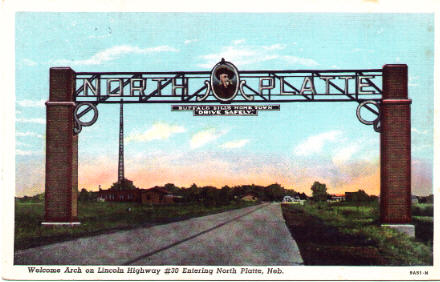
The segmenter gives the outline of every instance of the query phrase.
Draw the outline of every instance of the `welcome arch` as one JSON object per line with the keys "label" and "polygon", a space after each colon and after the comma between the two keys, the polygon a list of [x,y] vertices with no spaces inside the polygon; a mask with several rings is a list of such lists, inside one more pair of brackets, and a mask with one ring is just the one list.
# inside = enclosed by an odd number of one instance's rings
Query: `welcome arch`
{"label": "welcome arch", "polygon": [[[300,102],[355,102],[359,103],[356,113],[360,122],[371,126],[380,136],[380,220],[382,224],[402,228],[405,232],[414,233],[414,228],[411,224],[411,152],[410,107],[411,101],[408,97],[408,67],[404,64],[388,64],[379,69],[327,70],[269,70],[239,71],[233,64],[222,59],[211,71],[135,72],[76,72],[68,67],[55,67],[50,69],[50,82],[49,99],[46,103],[46,163],[45,186],[45,218],[43,224],[79,224],[77,203],[78,191],[78,137],[83,127],[92,125],[98,117],[97,104],[122,103],[165,103],[172,104],[172,110],[190,110],[195,115],[257,115],[259,110],[279,110],[279,103]],[[361,108],[365,108],[375,115],[375,120],[365,120],[361,115]],[[86,123],[80,119],[89,111],[93,111],[93,119]]]}

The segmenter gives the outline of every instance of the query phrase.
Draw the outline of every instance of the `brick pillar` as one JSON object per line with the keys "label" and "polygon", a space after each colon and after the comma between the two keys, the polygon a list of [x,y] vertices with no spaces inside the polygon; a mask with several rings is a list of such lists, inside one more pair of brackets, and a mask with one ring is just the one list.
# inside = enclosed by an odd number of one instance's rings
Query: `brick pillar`
{"label": "brick pillar", "polygon": [[[411,101],[408,97],[408,69],[407,65],[401,64],[393,64],[383,66],[383,97],[381,111],[381,125],[382,131],[380,135],[381,175],[381,190],[380,197],[381,223],[385,225],[405,226],[411,223],[411,120],[410,107]],[[410,232],[402,230],[408,234],[412,234],[414,226]]]}
{"label": "brick pillar", "polygon": [[75,72],[69,68],[50,68],[50,94],[49,101],[46,102],[46,165],[45,188],[45,218],[43,224],[78,224],[77,211],[78,181],[78,136],[73,134],[74,121],[73,118],[73,112],[75,108],[74,98],[75,84]]}

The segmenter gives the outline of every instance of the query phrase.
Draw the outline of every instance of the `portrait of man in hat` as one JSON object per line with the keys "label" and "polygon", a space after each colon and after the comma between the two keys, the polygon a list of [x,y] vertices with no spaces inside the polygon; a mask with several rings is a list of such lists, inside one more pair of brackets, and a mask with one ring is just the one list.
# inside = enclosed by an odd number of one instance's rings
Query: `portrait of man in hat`
{"label": "portrait of man in hat", "polygon": [[229,68],[229,67],[225,65],[220,65],[215,71],[215,76],[217,80],[214,84],[214,91],[216,95],[220,98],[225,99],[227,99],[231,97],[235,94],[236,86],[236,81],[234,71]]}

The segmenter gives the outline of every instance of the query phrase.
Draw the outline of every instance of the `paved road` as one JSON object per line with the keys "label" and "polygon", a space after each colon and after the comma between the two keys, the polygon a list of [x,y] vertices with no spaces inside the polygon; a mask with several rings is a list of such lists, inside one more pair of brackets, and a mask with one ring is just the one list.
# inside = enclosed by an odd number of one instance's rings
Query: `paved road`
{"label": "paved road", "polygon": [[299,265],[303,263],[297,244],[292,238],[285,224],[282,216],[280,204],[270,203],[187,220],[168,224],[160,225],[77,239],[69,241],[15,252],[15,264],[23,265],[266,265]]}

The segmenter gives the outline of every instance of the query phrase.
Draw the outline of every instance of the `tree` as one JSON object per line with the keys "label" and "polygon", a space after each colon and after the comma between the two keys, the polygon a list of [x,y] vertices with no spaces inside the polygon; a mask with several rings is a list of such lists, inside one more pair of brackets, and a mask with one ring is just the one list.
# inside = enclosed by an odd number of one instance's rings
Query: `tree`
{"label": "tree", "polygon": [[78,199],[80,201],[88,201],[89,195],[88,196],[88,191],[84,188],[82,188],[79,194]]}
{"label": "tree", "polygon": [[129,180],[125,178],[120,182],[114,182],[110,188],[112,190],[130,190],[137,189],[137,187],[133,185],[133,181]]}
{"label": "tree", "polygon": [[231,190],[228,186],[223,186],[220,191],[219,195],[219,199],[220,203],[225,204],[229,204],[230,201],[232,197]]}
{"label": "tree", "polygon": [[164,185],[164,188],[169,192],[173,194],[179,194],[180,190],[178,187],[177,187],[172,183],[168,183]]}
{"label": "tree", "polygon": [[323,184],[317,181],[315,181],[311,187],[313,200],[318,201],[326,201],[328,196],[327,191],[326,184]]}
{"label": "tree", "polygon": [[307,200],[308,198],[308,197],[304,192],[299,194],[299,198],[302,200]]}
{"label": "tree", "polygon": [[350,192],[346,193],[346,201],[351,202],[367,202],[371,200],[369,195],[363,190],[359,190],[356,192]]}
{"label": "tree", "polygon": [[217,188],[210,186],[206,186],[201,189],[200,197],[203,202],[205,206],[212,206],[216,205],[219,200],[219,192],[220,192]]}
{"label": "tree", "polygon": [[284,189],[280,184],[276,183],[274,184],[272,184],[266,187],[265,191],[270,201],[281,201],[283,198],[285,194]]}
{"label": "tree", "polygon": [[184,190],[184,198],[186,202],[194,202],[199,201],[200,190],[194,182],[189,188]]}

